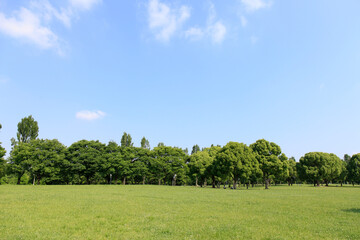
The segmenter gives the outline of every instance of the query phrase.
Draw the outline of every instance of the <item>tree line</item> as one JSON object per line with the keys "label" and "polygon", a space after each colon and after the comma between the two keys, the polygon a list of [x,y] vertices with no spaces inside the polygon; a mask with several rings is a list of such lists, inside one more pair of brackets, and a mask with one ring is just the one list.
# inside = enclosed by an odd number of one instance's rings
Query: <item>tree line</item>
{"label": "tree line", "polygon": [[211,186],[215,188],[221,185],[236,189],[240,184],[248,188],[258,184],[263,184],[267,190],[271,184],[287,183],[289,185],[296,183],[310,183],[316,185],[334,183],[341,184],[345,183],[360,184],[360,153],[350,156],[345,153],[344,160],[332,153],[314,152],[306,153],[297,163],[293,157],[288,158],[281,150],[280,146],[261,138],[249,146],[243,143],[231,142],[222,147],[213,145],[207,148],[200,149],[199,145],[194,145],[190,154],[187,149],[168,146],[161,142],[151,150],[149,142],[144,136],[141,140],[140,147],[135,147],[130,134],[124,133],[119,144],[113,141],[106,144],[92,140],[80,140],[67,147],[55,139],[38,139],[39,126],[31,115],[22,119],[18,124],[17,138],[11,139],[12,147],[8,159],[4,158],[6,151],[0,146],[0,183],[30,184],[146,184]]}

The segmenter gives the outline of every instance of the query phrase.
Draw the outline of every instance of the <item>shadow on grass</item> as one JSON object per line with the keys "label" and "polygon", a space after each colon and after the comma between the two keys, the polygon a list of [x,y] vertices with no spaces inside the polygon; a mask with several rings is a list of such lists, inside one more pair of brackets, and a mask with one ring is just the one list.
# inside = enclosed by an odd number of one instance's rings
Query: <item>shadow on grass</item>
{"label": "shadow on grass", "polygon": [[352,208],[348,209],[343,209],[344,212],[359,213],[360,213],[360,208]]}

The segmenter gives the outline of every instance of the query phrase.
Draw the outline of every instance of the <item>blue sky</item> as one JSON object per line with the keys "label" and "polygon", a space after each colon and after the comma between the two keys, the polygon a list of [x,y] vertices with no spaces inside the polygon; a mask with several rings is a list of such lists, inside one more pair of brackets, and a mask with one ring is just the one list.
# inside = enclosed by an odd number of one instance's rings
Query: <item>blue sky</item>
{"label": "blue sky", "polygon": [[40,129],[39,138],[58,139],[67,146],[80,139],[99,140],[105,143],[111,140],[119,142],[124,131],[130,133],[136,146],[140,145],[141,137],[146,136],[152,148],[162,141],[167,145],[191,148],[195,144],[205,147],[215,144],[223,145],[232,140],[250,144],[261,138],[278,143],[287,156],[295,156],[297,160],[308,151],[332,152],[342,158],[345,153],[352,154],[360,152],[360,99],[358,95],[360,88],[360,2],[356,0],[343,1],[313,0],[296,1],[264,0],[197,1],[181,0],[174,1],[160,0],[115,1],[105,0],[68,0],[60,1],[40,0],[24,1],[0,0],[0,122],[3,127],[0,133],[0,142],[10,152],[10,138],[16,137],[17,124],[22,118],[31,114],[38,121]]}

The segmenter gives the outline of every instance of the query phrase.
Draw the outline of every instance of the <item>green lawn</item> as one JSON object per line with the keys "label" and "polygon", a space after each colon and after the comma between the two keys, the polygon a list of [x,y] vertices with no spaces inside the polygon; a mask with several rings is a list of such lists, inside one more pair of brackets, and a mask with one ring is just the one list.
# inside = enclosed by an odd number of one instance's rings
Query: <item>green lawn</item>
{"label": "green lawn", "polygon": [[273,186],[267,191],[259,187],[247,190],[243,189],[239,190],[186,187],[154,186],[106,186],[102,185],[84,186],[25,186],[4,185],[0,187],[0,239],[308,239],[360,239],[360,187],[342,187],[280,186]]}

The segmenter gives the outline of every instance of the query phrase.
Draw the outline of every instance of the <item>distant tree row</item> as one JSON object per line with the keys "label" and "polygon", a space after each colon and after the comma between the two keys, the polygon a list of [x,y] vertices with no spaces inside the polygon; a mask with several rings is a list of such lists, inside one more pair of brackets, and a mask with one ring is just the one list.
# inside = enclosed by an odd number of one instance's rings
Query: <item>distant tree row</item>
{"label": "distant tree row", "polygon": [[305,154],[297,163],[293,157],[288,158],[277,144],[261,139],[248,146],[244,143],[230,142],[223,146],[213,146],[201,149],[198,145],[194,145],[189,156],[187,149],[167,146],[163,143],[159,143],[157,147],[151,149],[149,142],[144,136],[141,140],[141,147],[134,147],[130,133],[124,133],[119,145],[115,142],[111,141],[107,144],[96,141],[81,140],[67,147],[57,140],[38,139],[39,124],[31,116],[21,119],[18,125],[17,139],[12,139],[12,148],[9,157],[5,160],[5,149],[0,146],[0,178],[2,183],[35,184],[153,184],[206,186],[210,184],[214,188],[223,185],[235,189],[241,184],[247,187],[263,183],[266,189],[272,184],[286,183],[290,185],[301,182],[310,183],[317,187],[321,184],[340,183],[360,183],[360,153],[352,156],[346,155],[343,160],[331,153],[313,152]]}

